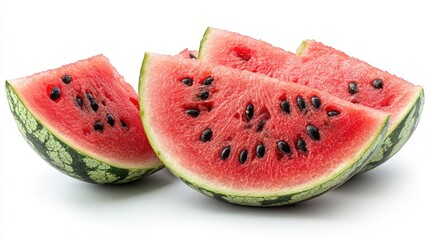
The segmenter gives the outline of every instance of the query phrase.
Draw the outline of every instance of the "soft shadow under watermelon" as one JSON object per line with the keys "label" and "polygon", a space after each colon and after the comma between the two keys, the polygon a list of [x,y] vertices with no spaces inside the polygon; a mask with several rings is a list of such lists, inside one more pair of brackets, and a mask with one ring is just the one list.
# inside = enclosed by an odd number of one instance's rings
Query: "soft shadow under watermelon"
{"label": "soft shadow under watermelon", "polygon": [[188,198],[193,207],[198,208],[202,211],[207,211],[213,214],[239,215],[243,215],[251,217],[257,216],[263,218],[295,218],[312,219],[347,216],[348,209],[361,200],[367,199],[367,202],[375,201],[380,197],[380,193],[391,187],[397,186],[397,181],[401,181],[400,174],[393,168],[386,168],[382,169],[377,169],[368,173],[361,174],[350,179],[346,183],[324,195],[299,203],[277,207],[257,208],[235,205],[211,199],[205,196],[200,196],[196,193]]}
{"label": "soft shadow under watermelon", "polygon": [[[373,195],[379,194],[386,190],[390,186],[394,186],[400,184],[403,180],[401,176],[404,176],[403,172],[399,171],[393,167],[385,167],[387,168],[374,169],[374,171],[358,174],[354,176],[346,182],[334,190],[333,190],[336,194],[349,195],[349,196],[360,195],[358,196],[367,195],[369,197]],[[406,162],[405,159],[400,162]]]}
{"label": "soft shadow under watermelon", "polygon": [[[82,186],[78,188],[74,187],[74,192],[69,192],[68,201],[81,202],[90,205],[104,205],[115,204],[115,202],[120,202],[127,199],[134,198],[144,195],[149,195],[171,184],[177,180],[166,170],[164,169],[154,174],[135,181],[119,185],[107,185],[85,184],[81,182],[72,181]],[[80,189],[77,192],[76,189]]]}

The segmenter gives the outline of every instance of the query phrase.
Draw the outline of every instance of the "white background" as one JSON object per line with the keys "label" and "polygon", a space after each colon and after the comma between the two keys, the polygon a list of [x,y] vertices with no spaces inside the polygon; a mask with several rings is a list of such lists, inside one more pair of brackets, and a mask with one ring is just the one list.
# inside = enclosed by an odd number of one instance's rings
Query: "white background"
{"label": "white background", "polygon": [[[17,129],[3,92],[0,96],[1,121],[0,140],[0,239],[124,239],[128,238],[141,239],[155,238],[220,239],[240,238],[263,239],[344,239],[387,238],[428,239],[428,206],[429,161],[427,152],[429,135],[428,106],[424,110],[418,129],[403,149],[382,167],[355,178],[339,188],[313,200],[292,206],[265,209],[234,206],[210,199],[191,189],[165,170],[132,184],[111,187],[92,185],[69,178],[50,167],[26,144]],[[304,38],[316,39],[424,87],[428,91],[429,9],[424,1],[358,1],[354,3],[342,1],[299,1],[295,4],[269,0],[236,2],[232,1],[124,1],[36,1],[0,0],[0,81],[24,76],[102,53],[106,55],[129,83],[136,87],[142,58],[145,51],[174,54],[185,48],[197,49],[201,38],[207,26],[231,30],[265,40],[293,52]]]}

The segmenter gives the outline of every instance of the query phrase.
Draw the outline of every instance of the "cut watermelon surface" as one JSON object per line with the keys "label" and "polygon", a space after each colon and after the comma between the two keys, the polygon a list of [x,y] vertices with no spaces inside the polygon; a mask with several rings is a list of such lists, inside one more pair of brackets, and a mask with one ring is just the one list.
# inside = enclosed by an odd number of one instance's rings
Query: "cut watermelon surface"
{"label": "cut watermelon surface", "polygon": [[23,78],[6,81],[6,91],[11,111],[14,115],[20,131],[32,147],[46,160],[53,166],[62,172],[80,180],[96,183],[121,183],[131,181],[154,172],[163,167],[150,146],[142,126],[139,114],[138,96],[131,86],[124,81],[123,77],[118,74],[106,57],[101,55]]}
{"label": "cut watermelon surface", "polygon": [[281,81],[264,76],[221,66],[211,65],[183,58],[146,53],[141,70],[139,89],[141,115],[146,133],[153,148],[160,158],[169,169],[193,188],[213,198],[236,204],[256,206],[273,206],[299,202],[319,195],[339,185],[352,176],[366,164],[381,142],[387,130],[388,114],[338,99],[327,93],[298,84]]}
{"label": "cut watermelon surface", "polygon": [[198,52],[194,50],[185,49],[183,50],[179,53],[176,55],[179,57],[191,59],[197,59],[198,57]]}
{"label": "cut watermelon surface", "polygon": [[264,74],[271,77],[312,87],[327,92],[347,101],[364,105],[384,112],[390,115],[389,131],[383,144],[371,161],[362,171],[367,171],[383,163],[395,154],[405,143],[409,138],[418,124],[424,103],[424,97],[423,88],[412,84],[403,79],[384,71],[377,69],[358,59],[349,56],[342,52],[312,40],[307,40],[299,47],[297,55],[256,39],[236,33],[208,27],[201,42],[199,54],[199,60],[210,63],[223,65],[238,69]]}

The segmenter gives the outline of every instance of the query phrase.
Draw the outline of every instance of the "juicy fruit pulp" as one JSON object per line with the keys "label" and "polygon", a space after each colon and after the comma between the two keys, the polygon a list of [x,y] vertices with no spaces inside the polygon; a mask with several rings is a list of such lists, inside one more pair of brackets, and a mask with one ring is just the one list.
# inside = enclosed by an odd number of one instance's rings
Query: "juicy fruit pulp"
{"label": "juicy fruit pulp", "polygon": [[194,50],[185,49],[183,50],[179,53],[176,56],[189,59],[197,59],[198,55],[198,52]]}
{"label": "juicy fruit pulp", "polygon": [[235,33],[212,28],[208,28],[201,42],[199,57],[201,61],[228,66],[233,68],[265,74],[272,77],[301,84],[325,91],[350,102],[360,104],[386,112],[391,116],[388,135],[379,151],[364,170],[369,170],[386,161],[403,146],[417,126],[424,103],[423,89],[393,75],[375,68],[357,59],[350,57],[339,51],[312,40],[305,41],[300,47],[297,55],[271,45],[265,42]]}
{"label": "juicy fruit pulp", "polygon": [[59,170],[73,177],[90,182],[101,183],[119,183],[131,181],[160,169],[162,165],[151,148],[145,135],[139,115],[138,97],[132,87],[126,83],[104,56],[99,55],[88,59],[27,77],[6,82],[6,89],[11,110],[14,114],[19,128],[29,143],[40,153],[42,157]]}
{"label": "juicy fruit pulp", "polygon": [[296,84],[278,81],[267,77],[220,66],[206,65],[198,61],[147,53],[142,66],[139,88],[141,113],[145,129],[153,148],[165,165],[188,184],[206,195],[237,204],[263,206],[279,205],[297,202],[316,196],[344,182],[363,166],[380,142],[387,128],[388,116],[383,113],[342,101],[328,94]]}

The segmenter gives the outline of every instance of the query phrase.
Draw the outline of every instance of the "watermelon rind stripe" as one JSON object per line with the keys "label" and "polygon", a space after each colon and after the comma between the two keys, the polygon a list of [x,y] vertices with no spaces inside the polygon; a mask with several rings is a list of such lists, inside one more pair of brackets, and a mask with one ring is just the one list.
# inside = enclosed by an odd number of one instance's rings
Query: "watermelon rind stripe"
{"label": "watermelon rind stripe", "polygon": [[403,115],[403,117],[389,132],[383,142],[367,165],[359,173],[363,173],[375,168],[385,162],[389,159],[401,149],[412,135],[416,128],[419,122],[424,105],[424,100],[425,100],[423,88],[420,87],[420,91],[416,94],[416,98],[411,103],[411,105],[408,109]]}
{"label": "watermelon rind stripe", "polygon": [[161,166],[146,168],[122,168],[110,165],[87,155],[73,148],[62,141],[52,133],[42,124],[41,124],[25,106],[15,92],[12,86],[6,80],[5,88],[10,109],[13,114],[17,124],[18,128],[30,146],[46,161],[61,172],[76,179],[92,183],[103,184],[117,184],[129,182],[139,179],[144,176],[152,174],[162,168]]}
{"label": "watermelon rind stripe", "polygon": [[348,161],[349,165],[343,167],[332,175],[306,186],[303,186],[298,189],[273,192],[266,191],[262,192],[251,191],[243,192],[223,188],[214,186],[202,180],[176,163],[173,156],[167,156],[162,150],[162,146],[152,128],[148,114],[146,114],[148,110],[144,92],[147,88],[148,63],[150,62],[150,54],[146,52],[141,68],[139,86],[140,106],[140,113],[145,130],[149,141],[152,147],[159,158],[170,171],[192,188],[209,197],[233,204],[249,206],[263,207],[278,206],[297,203],[313,198],[339,186],[360,171],[370,160],[380,146],[388,131],[389,117],[387,117],[373,138],[369,141],[367,146],[363,146],[359,155],[351,156],[353,159]]}
{"label": "watermelon rind stripe", "polygon": [[[371,158],[374,153],[376,152],[386,135],[388,124],[388,120],[387,120],[377,136],[369,147],[358,158],[358,160],[338,174],[334,176],[330,179],[319,185],[311,186],[304,190],[298,192],[282,194],[283,193],[277,193],[272,195],[260,196],[242,195],[234,193],[225,193],[221,190],[216,189],[212,189],[206,186],[202,186],[195,182],[188,181],[184,176],[179,173],[175,173],[187,184],[194,189],[209,197],[228,203],[247,206],[264,207],[272,207],[293,204],[314,198],[341,185],[360,171]],[[163,161],[163,156],[159,154],[159,158]],[[165,163],[168,169],[168,165]]]}

